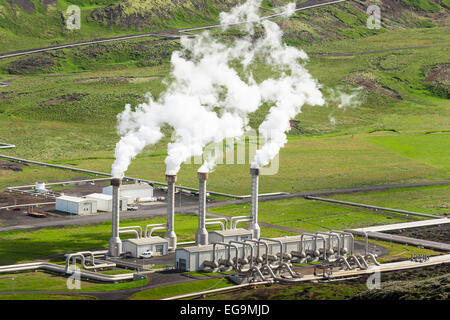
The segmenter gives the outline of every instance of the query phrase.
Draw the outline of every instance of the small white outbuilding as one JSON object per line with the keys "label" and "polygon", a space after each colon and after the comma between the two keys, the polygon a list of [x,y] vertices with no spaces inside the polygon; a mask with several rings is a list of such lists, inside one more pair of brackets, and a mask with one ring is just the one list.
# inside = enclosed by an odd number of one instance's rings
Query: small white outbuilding
{"label": "small white outbuilding", "polygon": [[[112,195],[102,194],[98,193],[94,193],[85,196],[86,199],[93,200],[97,202],[97,210],[99,211],[108,212],[112,212]],[[128,198],[122,197],[120,199],[120,211],[126,211],[127,209],[128,202]]]}
{"label": "small white outbuilding", "polygon": [[56,210],[59,211],[79,215],[85,215],[90,214],[97,213],[97,202],[94,200],[84,198],[68,196],[64,196],[56,197]]}
{"label": "small white outbuilding", "polygon": [[[139,202],[139,199],[148,199],[153,198],[153,187],[146,183],[136,183],[132,184],[123,184],[120,188],[120,193],[121,197],[128,198],[129,203],[134,202]],[[103,194],[112,195],[112,186],[108,186],[103,188],[102,192]]]}

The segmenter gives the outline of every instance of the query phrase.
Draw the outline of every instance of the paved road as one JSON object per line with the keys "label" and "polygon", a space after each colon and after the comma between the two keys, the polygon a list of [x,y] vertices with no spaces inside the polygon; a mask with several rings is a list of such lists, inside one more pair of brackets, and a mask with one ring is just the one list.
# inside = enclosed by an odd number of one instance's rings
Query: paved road
{"label": "paved road", "polygon": [[[71,48],[107,42],[116,41],[127,40],[146,37],[161,37],[164,39],[177,39],[181,37],[183,33],[194,31],[213,29],[221,27],[223,26],[219,24],[212,25],[192,28],[178,29],[130,35],[118,37],[114,37],[82,42],[75,43],[56,46],[52,46],[40,48],[10,52],[0,54],[0,59],[10,58],[13,57],[54,50]],[[323,1],[317,0],[311,0],[297,5],[295,11],[299,11],[348,1],[348,0]],[[262,20],[276,18],[284,15],[282,12],[262,17]],[[243,22],[242,24],[247,22]]]}
{"label": "paved road", "polygon": [[[423,186],[442,185],[450,184],[449,180],[444,181],[439,181],[420,183],[385,185],[368,187],[350,188],[344,188],[328,190],[323,190],[285,194],[263,197],[259,198],[259,202],[281,200],[309,196],[343,194],[347,193],[377,191],[391,189]],[[47,220],[37,220],[30,223],[4,227],[0,227],[0,233],[9,231],[41,228],[59,226],[100,223],[107,221],[111,221],[111,213],[104,213],[106,214],[87,216],[69,216]],[[148,218],[166,215],[166,204],[160,204],[148,209],[140,210],[136,212],[127,212],[121,213],[121,219]],[[227,205],[242,204],[251,202],[250,198],[235,200],[215,202],[207,204],[207,208],[219,207]],[[181,213],[185,214],[198,212],[198,207],[196,204],[175,208],[176,213]],[[211,212],[210,215],[214,216]]]}

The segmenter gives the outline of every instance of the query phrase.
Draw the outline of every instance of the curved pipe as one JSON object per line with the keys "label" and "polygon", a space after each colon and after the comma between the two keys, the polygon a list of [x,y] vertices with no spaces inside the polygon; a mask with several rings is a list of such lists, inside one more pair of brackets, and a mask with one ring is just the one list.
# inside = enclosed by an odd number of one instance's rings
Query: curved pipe
{"label": "curved pipe", "polygon": [[152,224],[146,225],[144,233],[144,234],[147,238],[148,230],[148,229],[154,227],[167,226],[167,223],[160,223],[158,224]]}
{"label": "curved pipe", "polygon": [[352,233],[343,231],[331,230],[331,232],[334,232],[342,235],[342,248],[345,249],[345,237],[346,235],[350,237],[351,239],[351,244],[349,254],[352,255],[353,255],[354,249],[354,237]]}
{"label": "curved pipe", "polygon": [[360,231],[364,234],[365,240],[365,254],[366,256],[369,252],[368,251],[368,236],[367,232],[363,231]]}
{"label": "curved pipe", "polygon": [[[324,240],[324,253],[327,250],[329,250],[326,252],[331,255],[335,252],[332,252],[332,247],[331,249],[332,244],[332,240],[331,239],[332,235],[330,233],[322,232],[318,231],[317,234],[324,235],[324,236],[328,236],[328,242],[326,240]],[[328,245],[328,249],[326,247],[327,243],[329,244]]]}
{"label": "curved pipe", "polygon": [[230,261],[231,261],[229,246],[229,244],[221,242],[216,242],[214,243],[213,244],[213,261],[218,267],[218,263],[216,257],[216,247],[217,245],[221,245],[228,249],[228,255],[227,260]]}
{"label": "curved pipe", "polygon": [[225,223],[225,230],[228,230],[229,228],[229,222],[227,218],[223,217],[224,218],[209,218],[205,220],[206,222],[217,221],[224,221]]}
{"label": "curved pipe", "polygon": [[233,225],[233,221],[237,219],[240,219],[247,218],[251,219],[251,216],[234,216],[230,218],[230,223],[229,225],[231,229]]}
{"label": "curved pipe", "polygon": [[244,239],[244,242],[251,242],[259,244],[257,246],[256,262],[260,256],[260,244],[262,243],[266,248],[266,262],[267,266],[269,264],[268,259],[268,253],[269,249],[268,248],[268,244],[265,242],[260,240],[248,239]]}
{"label": "curved pipe", "polygon": [[245,260],[245,246],[249,246],[250,248],[250,268],[254,267],[253,266],[253,246],[251,244],[239,241],[236,241],[232,240],[228,243],[234,243],[243,245],[243,257]]}
{"label": "curved pipe", "polygon": [[[313,241],[315,239],[316,235],[312,233],[307,232],[303,232],[301,236],[301,241],[300,239],[301,247],[301,254],[304,259],[306,256],[304,240],[305,235],[308,235],[313,237]],[[316,246],[314,249],[315,252],[316,248]],[[314,244],[316,245],[315,241]]]}
{"label": "curved pipe", "polygon": [[341,238],[339,234],[335,232],[331,231],[330,233],[335,236],[338,242],[338,249],[337,258],[341,257],[342,255],[342,248],[343,244],[341,242]]}
{"label": "curved pipe", "polygon": [[245,222],[250,222],[254,220],[250,218],[242,218],[234,220],[233,230],[234,229],[236,229],[238,223]]}
{"label": "curved pipe", "polygon": [[266,279],[263,275],[261,271],[258,267],[254,266],[250,268],[250,271],[255,272],[256,272],[261,279],[262,281],[266,281]]}
{"label": "curved pipe", "polygon": [[370,253],[366,255],[366,258],[371,258],[375,265],[380,266],[380,264],[376,259],[375,255],[371,253]]}
{"label": "curved pipe", "polygon": [[131,230],[119,230],[119,234],[130,233],[136,234],[135,235],[137,240],[138,239],[140,238],[140,236],[137,230],[133,229],[129,229]]}
{"label": "curved pipe", "polygon": [[358,254],[357,259],[360,259],[363,265],[364,265],[364,269],[368,269],[369,267],[363,256],[359,255]]}
{"label": "curved pipe", "polygon": [[149,232],[147,236],[147,237],[151,237],[153,232],[157,230],[167,230],[168,228],[168,227],[166,224],[165,226],[157,227],[153,227]]}
{"label": "curved pipe", "polygon": [[348,270],[352,270],[352,268],[345,257],[343,256],[341,256],[335,261],[338,262],[342,261],[344,263]]}
{"label": "curved pipe", "polygon": [[[23,271],[34,270],[42,269],[43,270],[65,274],[71,274],[74,272],[70,270],[67,272],[65,267],[60,265],[55,264],[46,262],[36,262],[34,263],[30,263],[20,264],[8,266],[4,266],[0,269],[0,273]],[[123,280],[132,280],[134,276],[134,273],[112,275],[108,275],[84,270],[80,270],[80,276],[88,279],[106,282],[115,282]]]}
{"label": "curved pipe", "polygon": [[[261,237],[259,238],[262,240],[264,240],[274,242],[279,244],[280,246],[280,265],[283,261],[283,243],[279,240],[269,238]],[[266,252],[266,257],[268,254],[268,252]]]}
{"label": "curved pipe", "polygon": [[225,231],[225,227],[224,224],[220,221],[208,221],[210,222],[205,222],[205,226],[210,225],[220,225],[221,227],[222,232],[224,229]]}
{"label": "curved pipe", "polygon": [[138,229],[139,231],[139,238],[142,238],[142,227],[140,226],[127,226],[125,227],[121,227],[120,226],[119,231],[122,230]]}
{"label": "curved pipe", "polygon": [[357,257],[355,255],[351,255],[348,259],[348,260],[352,259],[352,261],[354,261],[360,269],[364,269],[364,268],[361,264]]}

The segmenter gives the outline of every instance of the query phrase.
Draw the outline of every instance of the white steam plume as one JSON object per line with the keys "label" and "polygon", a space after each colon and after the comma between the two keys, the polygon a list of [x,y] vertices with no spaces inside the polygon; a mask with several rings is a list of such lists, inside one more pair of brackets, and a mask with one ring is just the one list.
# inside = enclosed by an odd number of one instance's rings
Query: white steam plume
{"label": "white steam plume", "polygon": [[[285,132],[291,118],[295,117],[304,103],[312,105],[324,103],[316,82],[297,60],[308,58],[303,51],[282,44],[282,33],[277,24],[266,20],[261,23],[264,30],[264,36],[254,42],[254,22],[262,21],[257,12],[262,0],[250,0],[227,13],[221,13],[221,24],[225,26],[246,21],[252,21],[242,26],[248,32],[247,36],[233,41],[227,45],[206,32],[195,38],[182,37],[181,42],[183,50],[172,53],[171,62],[172,68],[171,75],[172,81],[156,101],[149,93],[146,102],[138,105],[134,112],[128,104],[119,117],[118,131],[122,138],[116,146],[115,154],[116,158],[112,168],[113,177],[123,177],[131,161],[146,146],[155,144],[163,137],[161,126],[166,123],[173,127],[176,138],[174,142],[168,144],[168,155],[165,160],[166,166],[166,174],[175,174],[179,171],[181,163],[193,156],[200,156],[207,144],[222,141],[227,138],[241,136],[248,125],[248,114],[255,111],[265,102],[273,105],[266,120],[260,126],[261,131],[269,130],[271,134],[267,144],[257,154],[258,163],[263,165],[275,155],[286,140]],[[257,83],[253,80],[251,69],[253,63],[262,61],[271,66],[277,76]],[[216,161],[212,158],[207,160],[201,170],[212,170]],[[232,67],[241,65],[243,70],[239,73]]]}

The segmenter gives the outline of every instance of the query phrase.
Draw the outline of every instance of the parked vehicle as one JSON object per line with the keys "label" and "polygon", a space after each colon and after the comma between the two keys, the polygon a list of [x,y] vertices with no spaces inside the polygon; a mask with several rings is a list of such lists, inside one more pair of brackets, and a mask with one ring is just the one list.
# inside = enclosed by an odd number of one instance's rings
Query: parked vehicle
{"label": "parked vehicle", "polygon": [[153,257],[153,253],[151,251],[147,251],[140,254],[142,255],[138,256],[142,259],[146,258],[150,258]]}
{"label": "parked vehicle", "polygon": [[128,205],[127,208],[128,211],[137,211],[138,209],[138,207],[133,205]]}

